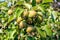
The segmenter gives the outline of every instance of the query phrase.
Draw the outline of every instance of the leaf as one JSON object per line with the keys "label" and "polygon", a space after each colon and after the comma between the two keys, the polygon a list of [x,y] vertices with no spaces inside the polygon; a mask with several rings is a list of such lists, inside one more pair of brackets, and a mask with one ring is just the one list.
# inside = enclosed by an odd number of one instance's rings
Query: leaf
{"label": "leaf", "polygon": [[0,7],[5,6],[7,6],[7,2],[2,2],[4,3],[0,3]]}
{"label": "leaf", "polygon": [[17,17],[21,16],[22,12],[23,14],[24,9],[18,7],[18,8],[15,9],[15,16]]}
{"label": "leaf", "polygon": [[53,17],[54,15],[54,20],[56,20],[56,19],[58,15],[57,16],[58,12],[54,11],[52,13]]}
{"label": "leaf", "polygon": [[47,29],[45,30],[48,36],[52,36],[52,32],[51,29]]}
{"label": "leaf", "polygon": [[38,32],[42,37],[46,38],[46,35],[45,31],[43,31],[40,29],[36,27],[36,28]]}
{"label": "leaf", "polygon": [[8,22],[8,23],[15,19],[16,17],[12,15],[12,16],[9,17]]}
{"label": "leaf", "polygon": [[24,5],[27,9],[31,9],[32,7],[33,6],[27,3],[24,3]]}
{"label": "leaf", "polygon": [[46,25],[45,24],[44,29],[46,32],[48,36],[52,36],[52,32],[50,28],[48,28],[50,27]]}
{"label": "leaf", "polygon": [[51,17],[53,22],[55,22],[53,14],[51,12]]}
{"label": "leaf", "polygon": [[42,13],[45,13],[45,10],[43,6],[42,5],[41,3],[39,6],[38,4],[38,9],[41,10]]}
{"label": "leaf", "polygon": [[35,40],[34,37],[28,36],[27,35],[27,40]]}
{"label": "leaf", "polygon": [[6,12],[6,10],[9,10],[7,9],[9,8],[5,7],[2,6],[1,8],[2,12]]}
{"label": "leaf", "polygon": [[53,0],[43,0],[43,3],[46,3],[53,2]]}
{"label": "leaf", "polygon": [[31,0],[26,0],[24,1],[29,2]]}
{"label": "leaf", "polygon": [[10,38],[14,39],[13,38],[15,37],[13,36],[16,32],[16,30],[14,30],[10,32]]}
{"label": "leaf", "polygon": [[32,6],[36,6],[36,0],[32,0]]}
{"label": "leaf", "polygon": [[22,5],[24,1],[19,1],[15,4],[18,5]]}
{"label": "leaf", "polygon": [[18,36],[17,34],[14,38],[14,40],[18,40]]}
{"label": "leaf", "polygon": [[10,16],[8,20],[4,25],[5,28],[11,21],[13,21],[16,17],[12,15],[13,16]]}
{"label": "leaf", "polygon": [[38,9],[37,6],[35,6],[31,9],[37,10]]}

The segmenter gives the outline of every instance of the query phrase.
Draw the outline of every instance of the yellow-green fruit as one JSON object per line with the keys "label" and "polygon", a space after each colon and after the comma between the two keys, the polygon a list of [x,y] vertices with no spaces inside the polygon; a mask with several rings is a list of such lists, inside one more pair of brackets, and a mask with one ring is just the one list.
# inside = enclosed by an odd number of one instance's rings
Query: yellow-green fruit
{"label": "yellow-green fruit", "polygon": [[26,16],[28,16],[28,12],[26,8],[23,14],[24,18]]}
{"label": "yellow-green fruit", "polygon": [[17,18],[17,23],[21,22],[23,19],[20,17]]}
{"label": "yellow-green fruit", "polygon": [[22,20],[19,24],[19,28],[21,28],[25,27],[25,24]]}
{"label": "yellow-green fruit", "polygon": [[30,11],[29,12],[29,17],[34,17],[36,15],[36,11],[32,10]]}
{"label": "yellow-green fruit", "polygon": [[36,0],[36,3],[40,3],[42,1],[40,0]]}
{"label": "yellow-green fruit", "polygon": [[26,31],[28,33],[29,33],[34,29],[30,26],[29,25]]}
{"label": "yellow-green fruit", "polygon": [[9,9],[8,12],[9,15],[13,13],[13,10],[11,9]]}

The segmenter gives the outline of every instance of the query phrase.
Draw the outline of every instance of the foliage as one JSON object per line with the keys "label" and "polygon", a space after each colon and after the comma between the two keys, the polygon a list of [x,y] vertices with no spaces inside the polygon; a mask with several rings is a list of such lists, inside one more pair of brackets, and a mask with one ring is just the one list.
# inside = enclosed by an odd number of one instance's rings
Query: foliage
{"label": "foliage", "polygon": [[[59,40],[60,38],[60,12],[54,10],[52,6],[51,5],[53,1],[54,0],[45,0],[37,2],[35,1],[37,0],[31,0],[33,1],[29,0],[9,0],[5,1],[0,1],[0,40]],[[28,28],[29,27],[31,28]],[[27,30],[29,31],[26,31]]]}

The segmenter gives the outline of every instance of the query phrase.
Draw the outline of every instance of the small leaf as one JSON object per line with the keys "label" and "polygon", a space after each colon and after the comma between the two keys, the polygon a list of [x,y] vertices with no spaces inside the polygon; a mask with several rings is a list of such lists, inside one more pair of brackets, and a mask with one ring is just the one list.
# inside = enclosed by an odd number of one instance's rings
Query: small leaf
{"label": "small leaf", "polygon": [[51,14],[52,21],[55,22],[53,14]]}

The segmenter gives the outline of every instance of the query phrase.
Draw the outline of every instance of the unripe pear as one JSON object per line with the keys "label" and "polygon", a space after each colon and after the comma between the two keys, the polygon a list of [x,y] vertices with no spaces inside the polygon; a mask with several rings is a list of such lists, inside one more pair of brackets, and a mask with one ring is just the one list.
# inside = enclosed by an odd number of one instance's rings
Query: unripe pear
{"label": "unripe pear", "polygon": [[36,15],[36,11],[32,10],[30,11],[29,12],[29,17],[34,17]]}
{"label": "unripe pear", "polygon": [[23,19],[20,17],[17,18],[17,23],[21,22]]}
{"label": "unripe pear", "polygon": [[26,16],[28,16],[28,12],[26,8],[24,12],[23,13],[24,18]]}
{"label": "unripe pear", "polygon": [[25,26],[25,24],[22,20],[19,24],[19,28],[24,28]]}
{"label": "unripe pear", "polygon": [[11,9],[9,9],[8,12],[9,15],[13,13],[13,10]]}
{"label": "unripe pear", "polygon": [[26,31],[28,33],[30,33],[33,29],[33,27],[29,26],[28,27]]}

